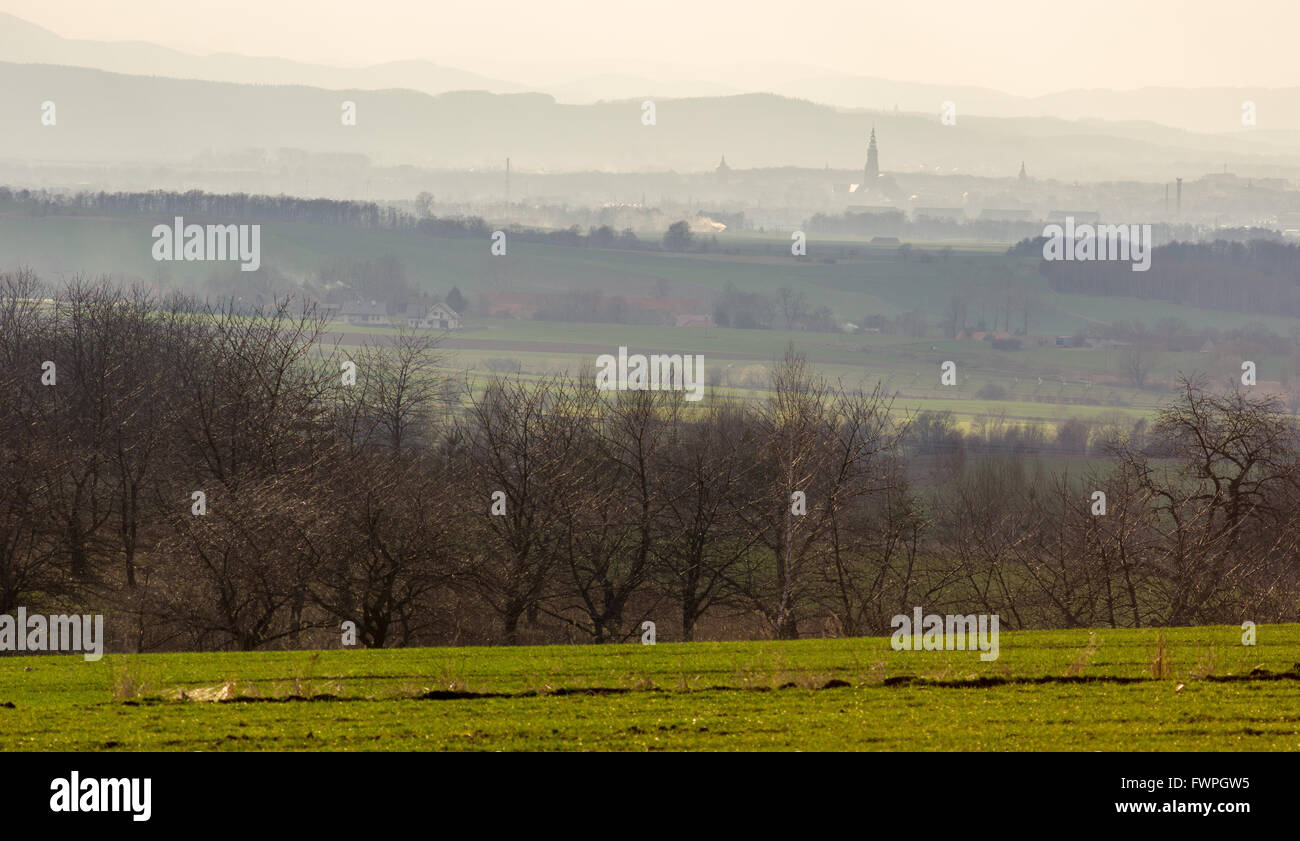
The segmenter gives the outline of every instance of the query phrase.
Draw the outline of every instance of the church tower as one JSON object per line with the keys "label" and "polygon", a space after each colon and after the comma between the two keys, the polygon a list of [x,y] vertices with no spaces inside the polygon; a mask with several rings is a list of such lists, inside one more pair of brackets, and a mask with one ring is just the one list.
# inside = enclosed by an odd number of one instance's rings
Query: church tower
{"label": "church tower", "polygon": [[864,188],[870,189],[874,186],[879,175],[877,142],[873,125],[869,141],[867,161],[865,171],[865,179]]}
{"label": "church tower", "polygon": [[1021,167],[1019,172],[1018,179],[1021,184],[1025,183],[1029,180],[1028,177],[1024,162],[1022,161]]}

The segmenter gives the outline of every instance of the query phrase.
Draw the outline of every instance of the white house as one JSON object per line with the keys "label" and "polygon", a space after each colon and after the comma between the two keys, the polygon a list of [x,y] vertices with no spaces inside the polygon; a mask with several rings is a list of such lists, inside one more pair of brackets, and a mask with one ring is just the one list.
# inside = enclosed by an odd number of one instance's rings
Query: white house
{"label": "white house", "polygon": [[348,324],[373,326],[390,324],[390,319],[387,313],[387,306],[372,301],[368,303],[359,303],[347,304],[342,307],[340,314]]}
{"label": "white house", "polygon": [[461,325],[461,319],[458,313],[441,301],[428,306],[417,304],[407,304],[402,316],[405,320],[407,325],[414,328],[435,329],[446,329],[450,330],[459,329]]}

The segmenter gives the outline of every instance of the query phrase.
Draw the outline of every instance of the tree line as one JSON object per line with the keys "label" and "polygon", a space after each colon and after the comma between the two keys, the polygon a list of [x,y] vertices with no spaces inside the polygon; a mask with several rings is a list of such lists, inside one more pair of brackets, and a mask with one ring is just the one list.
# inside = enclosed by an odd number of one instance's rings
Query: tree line
{"label": "tree line", "polygon": [[[395,205],[364,201],[239,193],[220,194],[201,191],[93,192],[60,193],[43,190],[13,189],[0,184],[0,203],[12,203],[27,207],[33,216],[74,216],[92,214],[132,214],[163,218],[187,214],[257,222],[280,221],[343,225],[361,229],[407,232],[436,238],[490,238],[494,228],[481,216],[435,216],[425,210],[409,211]],[[512,224],[504,227],[512,241],[568,246],[628,250],[655,250],[660,244],[641,240],[632,229],[617,231],[609,225],[591,226],[585,234],[578,225],[552,230]],[[705,251],[717,243],[703,239],[698,246]]]}
{"label": "tree line", "polygon": [[[1055,291],[1070,294],[1133,297],[1174,302],[1186,306],[1249,313],[1300,316],[1300,245],[1261,238],[1245,241],[1173,242],[1153,248],[1149,270],[1135,273],[1126,261],[1041,261],[1039,269]],[[1017,253],[1032,252],[1035,245],[1041,258],[1041,238],[1023,241]]]}
{"label": "tree line", "polygon": [[891,617],[920,605],[931,611],[998,613],[1007,628],[1160,625],[1297,619],[1300,480],[1296,428],[1276,404],[1244,393],[1214,393],[1192,381],[1140,438],[1118,436],[1105,470],[1074,474],[1007,458],[966,458],[940,476],[926,477],[925,465],[942,456],[946,424],[934,425],[925,452],[882,388],[857,392],[826,381],[792,350],[776,367],[764,398],[746,402],[713,395],[694,405],[672,391],[599,392],[591,376],[496,376],[482,383],[458,380],[430,336],[398,332],[357,349],[329,345],[317,311],[287,298],[251,314],[80,278],[51,294],[29,270],[0,276],[0,611],[102,612],[115,650],[203,650],[338,646],[342,623],[353,622],[361,645],[628,641],[653,620],[661,640],[887,634]]}

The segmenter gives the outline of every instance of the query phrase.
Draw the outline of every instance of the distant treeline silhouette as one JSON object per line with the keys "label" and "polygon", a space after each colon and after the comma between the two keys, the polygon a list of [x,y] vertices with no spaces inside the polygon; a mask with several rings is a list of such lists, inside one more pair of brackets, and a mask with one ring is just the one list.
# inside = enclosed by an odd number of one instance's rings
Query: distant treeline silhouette
{"label": "distant treeline silhouette", "polygon": [[[163,218],[187,214],[252,222],[282,221],[343,225],[369,230],[405,231],[432,237],[475,237],[487,239],[494,229],[479,216],[443,217],[413,213],[396,206],[362,201],[236,193],[218,194],[195,190],[182,193],[163,191],[135,192],[80,192],[69,194],[0,187],[0,201],[28,206],[34,216],[73,216],[100,213],[126,213]],[[512,240],[558,245],[620,249],[657,249],[659,243],[640,240],[631,229],[618,232],[608,225],[593,226],[585,233],[577,226],[559,230],[545,230],[516,226],[505,226]],[[699,242],[698,247],[706,249],[708,240]]]}
{"label": "distant treeline silhouette", "polygon": [[[1055,291],[1064,293],[1103,296],[1121,296],[1166,301],[1190,307],[1300,317],[1300,245],[1263,238],[1245,241],[1175,242],[1155,247],[1148,271],[1134,272],[1127,261],[1041,261],[1040,270]],[[1033,240],[1022,251],[1034,252],[1033,242],[1040,243],[1036,253],[1041,257],[1041,240]]]}

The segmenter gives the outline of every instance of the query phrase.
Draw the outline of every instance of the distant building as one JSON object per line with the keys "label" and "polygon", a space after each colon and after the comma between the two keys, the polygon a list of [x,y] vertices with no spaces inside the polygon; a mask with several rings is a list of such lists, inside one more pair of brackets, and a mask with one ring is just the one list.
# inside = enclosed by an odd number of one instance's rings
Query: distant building
{"label": "distant building", "polygon": [[372,301],[368,303],[354,303],[344,305],[340,311],[340,315],[348,324],[357,325],[390,325],[390,319],[387,313],[386,305]]}
{"label": "distant building", "polygon": [[1018,181],[1022,184],[1028,183],[1029,178],[1023,160],[1022,162],[1018,176]]}
{"label": "distant building", "polygon": [[441,301],[427,306],[420,304],[407,304],[402,316],[408,326],[413,328],[430,329],[446,329],[450,330],[459,329],[461,325],[461,319],[458,313]]}
{"label": "distant building", "polygon": [[462,322],[461,316],[444,302],[436,302],[429,309],[429,317],[436,327],[443,329],[460,329]]}
{"label": "distant building", "polygon": [[497,291],[482,291],[477,294],[474,311],[480,315],[497,318],[533,319],[540,308],[543,298],[537,294],[532,293]]}
{"label": "distant building", "polygon": [[720,162],[715,171],[717,179],[721,182],[725,183],[729,181],[731,173],[731,169],[727,164],[725,160],[725,155],[723,155]]}
{"label": "distant building", "polygon": [[429,326],[427,315],[427,306],[422,304],[408,303],[403,309],[400,318],[408,327],[419,328],[428,328]]}
{"label": "distant building", "polygon": [[865,184],[869,187],[874,184],[880,173],[878,158],[878,150],[876,137],[873,124],[869,140],[867,159],[865,170]]}
{"label": "distant building", "polygon": [[677,315],[675,319],[675,326],[680,327],[700,327],[707,328],[716,326],[712,315],[702,314],[685,314],[683,315]]}
{"label": "distant building", "polygon": [[869,140],[867,160],[863,173],[863,180],[861,184],[849,184],[846,191],[861,201],[878,201],[882,199],[889,202],[898,203],[903,201],[905,195],[893,177],[880,172],[877,140],[873,126]]}

